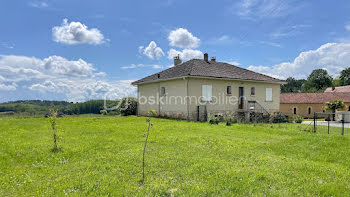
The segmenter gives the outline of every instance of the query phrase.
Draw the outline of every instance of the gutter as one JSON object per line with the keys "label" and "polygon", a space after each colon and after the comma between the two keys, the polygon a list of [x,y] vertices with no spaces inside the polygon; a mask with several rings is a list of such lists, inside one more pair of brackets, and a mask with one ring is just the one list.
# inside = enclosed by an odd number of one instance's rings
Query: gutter
{"label": "gutter", "polygon": [[[190,78],[207,79],[214,79],[221,80],[238,81],[255,82],[259,82],[275,84],[279,84],[284,85],[282,84],[287,84],[287,82],[282,80],[279,82],[275,82],[259,80],[251,80],[239,79],[227,78],[211,77],[193,76],[186,76],[186,78]],[[143,84],[152,83],[156,83],[156,82],[172,80],[179,79],[183,79],[184,77],[178,77],[163,79],[154,80],[145,82],[134,83],[136,82],[131,83],[131,85],[135,86]]]}

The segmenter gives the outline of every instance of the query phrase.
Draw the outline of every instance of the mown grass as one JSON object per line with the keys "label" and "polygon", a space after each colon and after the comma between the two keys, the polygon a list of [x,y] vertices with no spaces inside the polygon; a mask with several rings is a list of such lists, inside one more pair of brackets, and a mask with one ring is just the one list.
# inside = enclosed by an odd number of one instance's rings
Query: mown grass
{"label": "mown grass", "polygon": [[218,125],[162,119],[151,119],[154,125],[150,133],[146,159],[146,179],[144,185],[140,184],[142,176],[142,149],[147,126],[146,119],[141,117],[73,117],[59,118],[57,124],[64,132],[61,144],[63,151],[56,153],[49,152],[53,145],[48,119],[41,118],[13,119],[0,119],[0,196],[62,196],[66,195],[77,196],[96,195],[113,196],[224,196],[232,195],[257,196],[350,196],[350,136],[333,135],[306,132],[291,124],[270,127],[270,125],[254,125],[237,124],[227,127],[223,124]]}

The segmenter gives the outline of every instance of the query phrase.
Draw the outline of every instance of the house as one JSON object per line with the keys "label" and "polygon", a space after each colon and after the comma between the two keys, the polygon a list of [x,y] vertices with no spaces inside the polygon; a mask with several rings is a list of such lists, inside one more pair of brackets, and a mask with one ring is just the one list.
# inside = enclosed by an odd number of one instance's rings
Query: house
{"label": "house", "polygon": [[204,54],[204,59],[193,59],[183,63],[179,56],[174,57],[174,66],[170,68],[133,82],[132,85],[137,86],[138,96],[138,115],[142,116],[146,116],[150,110],[156,110],[159,115],[173,118],[197,121],[204,121],[211,115],[225,114],[236,112],[241,112],[248,116],[248,112],[254,111],[264,113],[279,112],[280,86],[284,81],[261,74],[223,62],[217,62],[215,57],[208,59],[208,54]]}
{"label": "house", "polygon": [[336,99],[342,99],[347,107],[343,110],[350,111],[350,92],[326,92],[322,93],[285,93],[281,94],[280,99],[280,111],[284,114],[289,116],[298,115],[302,116],[305,118],[313,118],[315,112],[325,112],[324,103]]}
{"label": "house", "polygon": [[327,88],[325,91],[326,92],[350,92],[350,85],[346,86],[332,87]]}

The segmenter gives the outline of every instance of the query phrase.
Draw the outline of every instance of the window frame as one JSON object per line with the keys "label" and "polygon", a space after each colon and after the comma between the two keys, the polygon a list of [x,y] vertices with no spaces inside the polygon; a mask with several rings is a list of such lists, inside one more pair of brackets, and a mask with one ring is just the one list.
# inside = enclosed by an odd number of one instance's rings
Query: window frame
{"label": "window frame", "polygon": [[255,96],[255,87],[251,87],[251,91],[250,94],[251,96]]}
{"label": "window frame", "polygon": [[226,94],[228,95],[232,95],[232,86],[227,86],[226,89]]}
{"label": "window frame", "polygon": [[166,91],[165,87],[161,87],[161,96],[165,96],[166,95]]}

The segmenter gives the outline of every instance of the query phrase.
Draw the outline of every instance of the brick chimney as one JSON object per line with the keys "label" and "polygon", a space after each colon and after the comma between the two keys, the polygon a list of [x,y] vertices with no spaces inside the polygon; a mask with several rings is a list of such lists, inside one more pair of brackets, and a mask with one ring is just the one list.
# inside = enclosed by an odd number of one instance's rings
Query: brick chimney
{"label": "brick chimney", "polygon": [[204,61],[209,62],[208,57],[208,53],[204,53]]}
{"label": "brick chimney", "polygon": [[216,57],[211,57],[211,62],[216,62]]}
{"label": "brick chimney", "polygon": [[179,55],[178,55],[174,57],[174,66],[176,66],[182,63],[182,60],[181,60]]}

